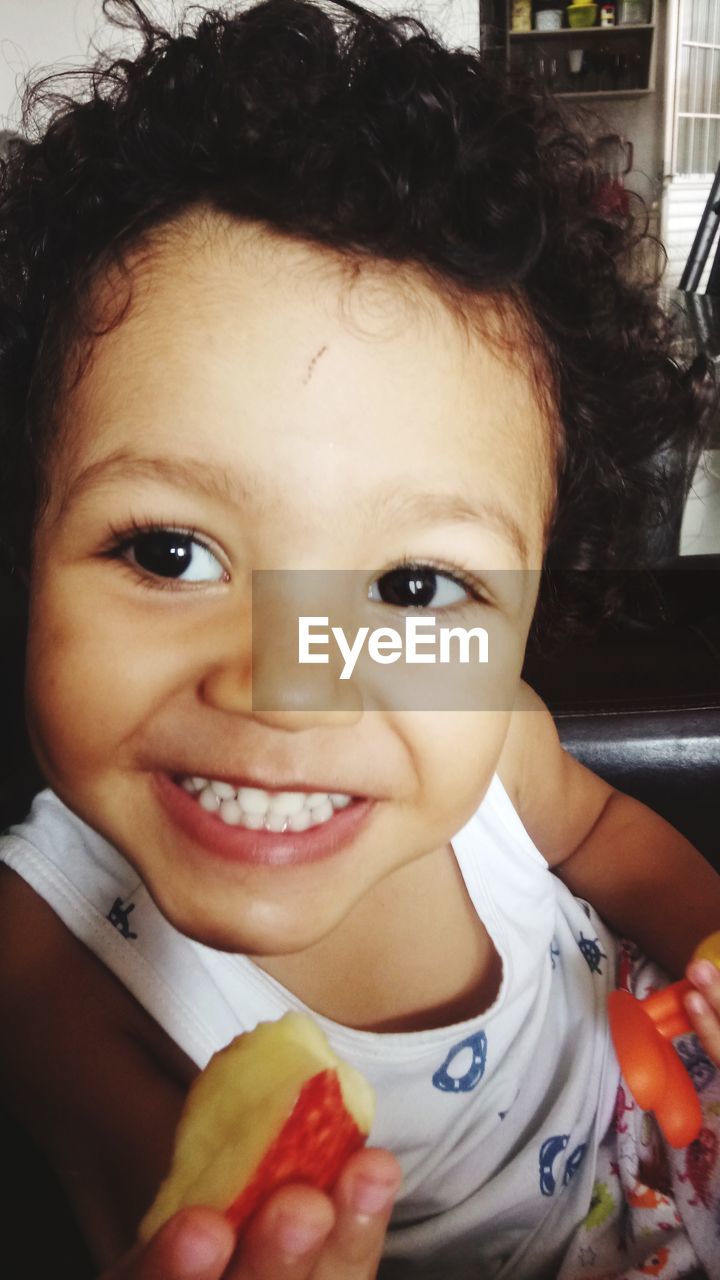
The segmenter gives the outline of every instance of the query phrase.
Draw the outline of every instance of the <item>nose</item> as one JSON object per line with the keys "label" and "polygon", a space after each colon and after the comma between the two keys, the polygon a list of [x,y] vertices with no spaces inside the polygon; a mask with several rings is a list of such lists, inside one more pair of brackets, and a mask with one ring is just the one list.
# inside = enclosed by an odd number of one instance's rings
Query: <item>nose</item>
{"label": "nose", "polygon": [[297,683],[284,687],[277,698],[270,703],[266,701],[267,687],[260,703],[254,702],[252,713],[255,720],[270,727],[283,730],[296,732],[319,727],[345,727],[357,723],[364,713],[359,688],[350,682],[341,686],[339,690],[327,686],[328,697],[322,697],[318,682],[314,680],[312,692]]}
{"label": "nose", "polygon": [[[339,683],[331,674],[324,680],[314,675],[311,681],[293,677],[281,668],[270,671],[266,654],[258,661],[263,673],[258,673],[258,664],[246,663],[241,658],[229,659],[214,665],[204,678],[202,685],[203,700],[216,709],[231,713],[247,715],[268,726],[291,731],[300,731],[324,725],[342,727],[356,723],[364,713],[359,687],[352,682]],[[260,691],[255,694],[256,681],[260,684]]]}
{"label": "nose", "polygon": [[342,664],[339,656],[329,656],[326,664],[302,665],[298,660],[297,629],[290,625],[281,625],[269,626],[264,615],[262,628],[252,620],[252,609],[244,608],[241,617],[228,620],[227,635],[221,656],[216,656],[204,674],[201,684],[201,697],[206,704],[224,712],[245,715],[271,727],[296,732],[322,726],[344,727],[356,723],[363,715],[363,700],[359,683],[340,679]]}

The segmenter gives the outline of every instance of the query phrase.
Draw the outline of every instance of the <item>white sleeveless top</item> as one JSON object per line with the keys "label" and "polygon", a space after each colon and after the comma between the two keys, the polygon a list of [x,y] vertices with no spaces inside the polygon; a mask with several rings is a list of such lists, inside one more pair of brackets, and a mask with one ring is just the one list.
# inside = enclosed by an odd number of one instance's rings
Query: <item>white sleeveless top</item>
{"label": "white sleeveless top", "polygon": [[[315,1014],[335,1050],[364,1073],[377,1091],[378,1109],[369,1143],[393,1150],[402,1165],[404,1177],[384,1256],[415,1262],[418,1277],[463,1280],[533,1280],[555,1276],[572,1235],[590,1208],[597,1149],[612,1117],[620,1072],[607,1033],[606,1000],[615,976],[615,940],[596,915],[555,877],[528,835],[498,777],[494,778],[480,808],[451,842],[470,897],[502,960],[503,976],[497,999],[481,1016],[452,1026],[416,1032],[379,1034],[351,1029]],[[184,937],[161,915],[133,868],[115,848],[75,815],[48,789],[35,798],[29,817],[0,838],[0,859],[24,878],[82,942],[104,962],[170,1036],[200,1067],[235,1035],[305,1005],[245,957],[221,952]]]}

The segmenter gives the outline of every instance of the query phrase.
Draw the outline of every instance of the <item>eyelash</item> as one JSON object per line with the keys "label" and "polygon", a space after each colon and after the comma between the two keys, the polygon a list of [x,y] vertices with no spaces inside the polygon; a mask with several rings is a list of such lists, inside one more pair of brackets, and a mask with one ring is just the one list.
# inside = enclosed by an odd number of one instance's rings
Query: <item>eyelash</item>
{"label": "eyelash", "polygon": [[[407,556],[377,575],[374,581],[379,581],[385,574],[401,570],[429,570],[449,578],[455,583],[465,589],[470,597],[470,601],[457,602],[453,605],[440,607],[440,611],[459,610],[471,603],[489,605],[491,601],[485,588],[474,576],[456,565],[441,561]],[[400,606],[396,606],[399,612],[405,612]],[[386,608],[394,607],[385,605]]]}
{"label": "eyelash", "polygon": [[212,555],[216,554],[194,526],[177,526],[153,519],[144,521],[133,518],[123,529],[111,525],[109,543],[101,553],[103,557],[117,562],[120,567],[130,572],[136,582],[142,587],[149,590],[188,591],[190,584],[184,584],[175,579],[155,577],[145,572],[124,557],[125,553],[139,537],[155,533],[163,533],[174,534],[194,540]]}
{"label": "eyelash", "polygon": [[[116,561],[121,567],[129,571],[137,583],[145,589],[155,590],[187,591],[189,586],[174,579],[163,579],[145,573],[125,558],[124,554],[140,536],[156,533],[176,534],[194,540],[212,555],[216,555],[202,537],[196,527],[171,525],[159,520],[144,521],[133,518],[123,529],[110,525],[110,541],[101,554],[105,558]],[[375,577],[375,583],[386,574],[400,570],[429,570],[446,576],[467,591],[472,603],[491,604],[486,591],[473,576],[455,565],[433,560],[418,561],[417,557],[406,556]],[[443,607],[460,610],[470,602],[457,602],[457,604]],[[399,613],[404,611],[397,605]]]}

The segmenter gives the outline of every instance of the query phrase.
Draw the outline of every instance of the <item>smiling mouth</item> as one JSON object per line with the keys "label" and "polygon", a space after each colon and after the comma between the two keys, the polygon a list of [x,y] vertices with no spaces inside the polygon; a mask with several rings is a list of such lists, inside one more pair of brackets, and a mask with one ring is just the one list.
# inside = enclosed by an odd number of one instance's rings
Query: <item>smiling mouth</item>
{"label": "smiling mouth", "polygon": [[173,779],[205,811],[216,816],[227,826],[281,834],[287,832],[298,833],[327,824],[337,812],[348,807],[354,798],[345,793],[309,792],[298,790],[271,791],[262,788],[245,786],[235,787],[230,783],[197,776],[180,775]]}

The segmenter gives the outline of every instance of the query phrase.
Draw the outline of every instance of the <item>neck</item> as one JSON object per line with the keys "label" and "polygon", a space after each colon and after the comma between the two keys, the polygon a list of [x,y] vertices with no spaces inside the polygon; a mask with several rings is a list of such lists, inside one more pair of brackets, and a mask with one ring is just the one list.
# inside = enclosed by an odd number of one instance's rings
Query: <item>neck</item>
{"label": "neck", "polygon": [[378,1032],[415,1031],[456,1023],[480,1014],[495,1000],[501,979],[501,963],[490,938],[469,897],[452,848],[446,846],[396,871],[373,889],[332,934],[304,952],[288,956],[255,958],[255,963],[317,1013],[353,1028]]}

